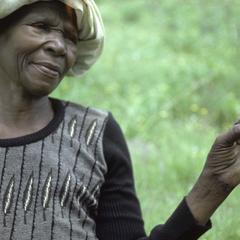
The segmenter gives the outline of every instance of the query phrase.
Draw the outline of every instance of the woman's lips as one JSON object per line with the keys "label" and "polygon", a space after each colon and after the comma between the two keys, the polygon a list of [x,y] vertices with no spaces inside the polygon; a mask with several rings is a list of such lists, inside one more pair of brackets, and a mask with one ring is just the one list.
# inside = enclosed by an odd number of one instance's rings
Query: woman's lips
{"label": "woman's lips", "polygon": [[32,64],[35,68],[36,69],[43,74],[51,78],[56,78],[60,77],[60,67],[57,66],[49,63],[32,63]]}

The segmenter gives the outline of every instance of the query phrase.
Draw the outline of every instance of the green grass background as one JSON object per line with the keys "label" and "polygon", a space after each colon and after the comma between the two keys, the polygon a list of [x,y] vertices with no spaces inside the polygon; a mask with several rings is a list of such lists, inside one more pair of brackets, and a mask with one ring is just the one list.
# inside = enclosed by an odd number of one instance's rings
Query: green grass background
{"label": "green grass background", "polygon": [[[240,87],[239,71],[240,43],[240,0],[100,0],[97,1],[102,13],[106,27],[106,42],[104,54],[91,71],[81,78],[66,78],[53,95],[62,98],[111,111],[122,127],[127,139],[132,156],[137,190],[141,202],[147,233],[157,224],[164,222],[191,188],[200,173],[209,149],[217,134],[229,128],[238,118],[240,111],[239,91]],[[214,228],[200,239],[207,240],[240,240],[240,192],[237,188],[216,213],[212,219]]]}

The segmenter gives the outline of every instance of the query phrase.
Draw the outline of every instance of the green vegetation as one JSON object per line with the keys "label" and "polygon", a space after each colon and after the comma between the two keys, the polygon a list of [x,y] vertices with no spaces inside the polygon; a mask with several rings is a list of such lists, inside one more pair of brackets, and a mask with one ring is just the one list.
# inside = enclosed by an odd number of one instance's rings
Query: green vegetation
{"label": "green vegetation", "polygon": [[[240,87],[239,75],[240,37],[240,2],[236,0],[141,0],[98,0],[105,22],[107,35],[105,51],[101,59],[92,70],[80,79],[69,78],[64,80],[54,96],[112,111],[122,127],[128,141],[133,160],[137,190],[141,203],[148,233],[154,225],[165,221],[185,194],[189,191],[200,172],[209,149],[216,135],[231,126],[238,118],[240,111],[239,91]],[[237,188],[231,196],[216,213],[213,218],[214,228],[200,239],[207,240],[240,240],[240,231],[238,225],[240,206],[240,192]]]}

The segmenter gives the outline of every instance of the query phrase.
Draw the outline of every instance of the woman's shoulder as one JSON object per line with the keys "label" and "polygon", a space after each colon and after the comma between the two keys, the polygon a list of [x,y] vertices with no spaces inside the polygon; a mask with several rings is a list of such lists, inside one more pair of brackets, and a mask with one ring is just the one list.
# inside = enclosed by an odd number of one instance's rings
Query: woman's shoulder
{"label": "woman's shoulder", "polygon": [[81,118],[92,119],[94,119],[98,121],[106,121],[107,118],[109,118],[110,113],[106,110],[98,108],[91,106],[86,106],[79,103],[74,102],[65,100],[55,99],[55,101],[60,101],[64,107],[65,109],[65,115],[78,116]]}
{"label": "woman's shoulder", "polygon": [[71,136],[78,132],[82,137],[88,146],[93,142],[99,140],[103,137],[106,127],[108,121],[111,114],[108,111],[94,107],[87,106],[81,105],[83,104],[63,100],[55,99],[55,101],[60,101],[64,108],[64,119],[65,123],[68,127],[68,130]]}

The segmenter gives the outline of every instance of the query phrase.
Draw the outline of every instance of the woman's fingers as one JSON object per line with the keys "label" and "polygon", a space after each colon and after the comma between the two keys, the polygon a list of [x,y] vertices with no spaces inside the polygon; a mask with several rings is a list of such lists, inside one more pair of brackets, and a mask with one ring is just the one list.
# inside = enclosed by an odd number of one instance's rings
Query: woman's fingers
{"label": "woman's fingers", "polygon": [[225,146],[232,146],[234,143],[239,141],[240,143],[240,123],[235,123],[233,127],[230,130],[223,134],[217,137],[215,144]]}

